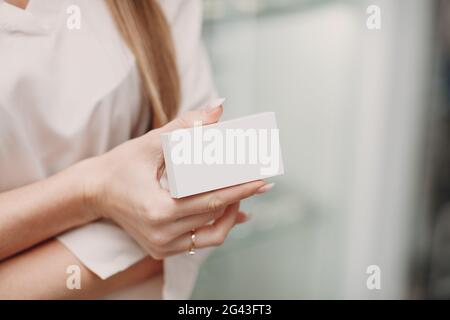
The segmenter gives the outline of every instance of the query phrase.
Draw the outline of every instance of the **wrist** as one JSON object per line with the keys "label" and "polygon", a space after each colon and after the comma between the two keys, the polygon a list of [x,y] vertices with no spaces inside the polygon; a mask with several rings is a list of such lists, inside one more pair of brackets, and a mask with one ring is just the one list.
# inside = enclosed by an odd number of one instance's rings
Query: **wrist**
{"label": "wrist", "polygon": [[81,210],[80,211],[86,220],[93,221],[102,218],[101,210],[99,208],[99,188],[96,177],[99,171],[96,168],[97,158],[91,158],[82,161],[76,164],[69,169],[69,174],[73,177],[73,181],[75,181],[75,196]]}

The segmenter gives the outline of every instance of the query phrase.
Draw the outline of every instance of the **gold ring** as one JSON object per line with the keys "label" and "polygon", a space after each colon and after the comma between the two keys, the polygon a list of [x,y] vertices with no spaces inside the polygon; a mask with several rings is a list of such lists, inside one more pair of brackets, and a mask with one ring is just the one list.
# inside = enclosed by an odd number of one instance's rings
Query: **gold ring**
{"label": "gold ring", "polygon": [[190,256],[191,255],[195,255],[196,251],[195,250],[195,244],[196,236],[194,228],[192,231],[191,229],[191,245],[188,252]]}

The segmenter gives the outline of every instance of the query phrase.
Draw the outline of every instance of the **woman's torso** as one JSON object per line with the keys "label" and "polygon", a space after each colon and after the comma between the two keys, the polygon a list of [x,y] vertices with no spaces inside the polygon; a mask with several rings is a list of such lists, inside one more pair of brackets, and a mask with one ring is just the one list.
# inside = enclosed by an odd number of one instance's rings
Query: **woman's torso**
{"label": "woman's torso", "polygon": [[[149,123],[149,110],[142,107],[139,76],[134,57],[118,33],[104,1],[80,0],[31,0],[25,11],[0,1],[0,192],[19,187],[45,178],[83,159],[104,153],[113,147],[145,132]],[[115,294],[111,298],[160,298],[162,282],[159,277],[133,288]],[[65,11],[73,4],[90,9],[81,11],[81,29],[69,29],[65,24],[72,15]]]}
{"label": "woman's torso", "polygon": [[[0,76],[0,191],[22,186],[49,176],[82,159],[101,154],[145,130],[148,122],[148,111],[141,107],[138,73],[133,56],[120,37],[104,1],[79,0],[75,1],[55,0],[31,0],[26,11],[7,4],[1,4],[0,16],[3,22],[0,28],[7,26],[9,33],[0,32],[0,69],[4,76]],[[75,3],[82,4],[89,1],[89,9],[81,12],[81,30],[63,27],[70,16],[64,9]]]}

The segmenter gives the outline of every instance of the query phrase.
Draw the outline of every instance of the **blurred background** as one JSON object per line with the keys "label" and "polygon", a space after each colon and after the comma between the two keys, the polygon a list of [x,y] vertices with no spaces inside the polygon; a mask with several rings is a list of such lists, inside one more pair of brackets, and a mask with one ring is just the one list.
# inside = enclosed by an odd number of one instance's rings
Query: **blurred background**
{"label": "blurred background", "polygon": [[[227,98],[225,117],[232,118],[264,111],[276,111],[286,174],[274,179],[276,187],[268,194],[245,202],[242,207],[253,214],[251,222],[236,228],[224,246],[214,252],[202,267],[193,298],[276,299],[347,299],[450,298],[450,61],[449,57],[450,27],[450,0],[204,0],[204,35],[220,95]],[[371,265],[379,266],[381,273],[381,290],[368,290],[366,269]],[[371,4],[381,8],[381,29],[370,30],[366,23],[370,15],[366,10]]]}

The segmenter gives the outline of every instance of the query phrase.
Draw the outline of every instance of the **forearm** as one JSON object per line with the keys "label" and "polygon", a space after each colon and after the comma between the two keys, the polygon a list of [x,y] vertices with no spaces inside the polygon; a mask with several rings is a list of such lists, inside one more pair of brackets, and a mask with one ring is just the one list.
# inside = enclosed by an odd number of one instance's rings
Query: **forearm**
{"label": "forearm", "polygon": [[[75,256],[56,240],[51,240],[25,252],[0,263],[0,299],[89,299],[101,297],[140,282],[160,273],[162,269],[162,263],[149,257],[144,259],[126,270],[115,275],[103,281],[84,266]],[[66,283],[69,276],[66,272],[69,265],[76,265],[80,267],[81,289],[67,289]]]}
{"label": "forearm", "polygon": [[96,219],[95,215],[85,204],[83,178],[88,172],[83,171],[83,164],[79,164],[47,179],[10,191],[0,194],[0,261],[20,251],[47,239],[70,228],[88,223]]}

